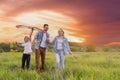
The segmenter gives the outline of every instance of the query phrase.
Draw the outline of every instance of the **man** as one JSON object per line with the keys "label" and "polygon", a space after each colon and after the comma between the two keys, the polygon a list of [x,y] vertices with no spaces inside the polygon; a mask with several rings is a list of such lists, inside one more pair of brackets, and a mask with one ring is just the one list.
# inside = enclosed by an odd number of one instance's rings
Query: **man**
{"label": "man", "polygon": [[[36,66],[36,70],[37,72],[42,71],[44,71],[45,67],[45,59],[46,49],[49,42],[49,34],[47,33],[48,29],[48,24],[44,24],[43,26],[43,30],[41,30],[36,34],[34,42],[35,41],[36,41],[35,48],[35,56]],[[41,56],[41,67],[40,65],[39,60]]]}

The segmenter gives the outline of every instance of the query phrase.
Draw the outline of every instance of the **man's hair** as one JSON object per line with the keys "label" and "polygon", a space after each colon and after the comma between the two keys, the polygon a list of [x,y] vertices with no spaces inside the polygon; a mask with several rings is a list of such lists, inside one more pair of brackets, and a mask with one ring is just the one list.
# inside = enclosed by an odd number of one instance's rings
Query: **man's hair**
{"label": "man's hair", "polygon": [[44,29],[46,25],[47,27],[48,25],[48,24],[44,24],[43,27]]}

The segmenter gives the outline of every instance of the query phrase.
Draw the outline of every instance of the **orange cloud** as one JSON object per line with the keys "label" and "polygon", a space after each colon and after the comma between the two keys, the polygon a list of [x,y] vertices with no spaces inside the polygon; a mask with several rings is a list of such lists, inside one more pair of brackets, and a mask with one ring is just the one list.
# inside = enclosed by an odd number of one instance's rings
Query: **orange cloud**
{"label": "orange cloud", "polygon": [[104,45],[107,46],[118,45],[120,45],[120,42],[111,42],[107,44]]}
{"label": "orange cloud", "polygon": [[[22,30],[17,30],[14,28],[16,24],[24,24],[29,25],[38,26],[41,28],[44,23],[48,23],[50,25],[49,34],[50,32],[53,38],[57,32],[57,31],[59,28],[63,28],[65,30],[66,34],[70,41],[74,41],[78,42],[82,40],[80,39],[85,39],[84,43],[87,44],[92,44],[101,45],[106,44],[112,42],[119,42],[120,40],[119,33],[120,35],[120,15],[119,17],[120,12],[119,7],[120,7],[119,3],[120,1],[118,0],[111,1],[97,0],[96,1],[92,0],[93,1],[87,0],[82,1],[80,0],[75,0],[77,1],[71,0],[66,0],[62,1],[58,0],[19,0],[21,1],[15,0],[1,0],[0,3],[0,32],[1,30],[0,38],[2,38],[1,40],[6,41],[4,40],[10,39],[12,40],[15,36],[19,35],[19,37],[15,40],[19,40],[19,41],[23,40],[24,35],[28,35],[29,31],[30,30],[26,30],[20,29]],[[6,35],[8,34],[12,35],[10,36]],[[8,29],[9,26],[11,28],[9,29]],[[6,29],[5,27],[6,27],[8,28]]]}

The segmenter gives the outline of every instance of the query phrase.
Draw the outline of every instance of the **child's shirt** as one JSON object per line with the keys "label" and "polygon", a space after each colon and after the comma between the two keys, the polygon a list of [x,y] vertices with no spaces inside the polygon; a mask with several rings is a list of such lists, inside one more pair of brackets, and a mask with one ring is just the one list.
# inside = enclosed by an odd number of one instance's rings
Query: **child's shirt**
{"label": "child's shirt", "polygon": [[29,42],[23,43],[22,45],[24,48],[23,54],[24,52],[24,54],[28,54],[32,53],[32,45],[30,41]]}

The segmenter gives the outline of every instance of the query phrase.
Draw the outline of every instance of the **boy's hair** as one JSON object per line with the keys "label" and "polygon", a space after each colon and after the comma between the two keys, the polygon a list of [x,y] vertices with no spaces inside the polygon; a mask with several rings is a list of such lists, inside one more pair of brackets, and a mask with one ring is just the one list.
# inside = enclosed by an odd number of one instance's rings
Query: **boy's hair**
{"label": "boy's hair", "polygon": [[44,24],[43,27],[44,29],[46,25],[47,27],[48,25],[48,24]]}

